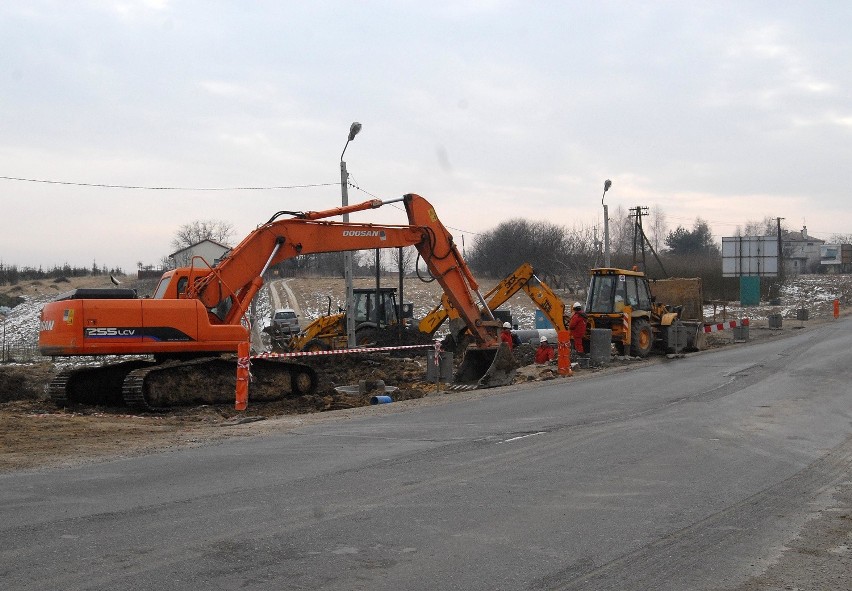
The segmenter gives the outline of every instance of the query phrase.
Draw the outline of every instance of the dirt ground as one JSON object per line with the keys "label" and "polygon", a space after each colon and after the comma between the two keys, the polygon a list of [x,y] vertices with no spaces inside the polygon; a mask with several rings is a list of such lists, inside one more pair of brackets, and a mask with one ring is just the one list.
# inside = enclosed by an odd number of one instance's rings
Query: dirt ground
{"label": "dirt ground", "polygon": [[[441,404],[456,400],[486,397],[503,389],[456,391],[425,381],[425,350],[402,358],[379,353],[315,359],[310,361],[320,375],[321,386],[314,396],[289,397],[275,402],[250,403],[248,411],[236,412],[231,405],[205,405],[174,409],[163,413],[130,413],[124,408],[79,407],[59,409],[45,397],[44,388],[56,371],[50,363],[0,365],[0,473],[67,466],[150,453],[162,450],[195,446],[224,439],[285,431],[308,424],[339,420],[372,413],[400,412],[411,406]],[[736,591],[764,591],[786,589],[849,589],[852,572],[852,478],[836,489],[832,502],[811,520],[773,567],[738,587]],[[575,369],[573,378],[559,376],[554,366],[532,366],[533,347],[525,344],[515,351],[521,365],[513,387],[525,387],[525,383],[546,380],[576,380],[660,362],[662,358],[655,355],[645,360],[616,358],[605,368]],[[806,322],[786,321],[782,329],[769,329],[765,320],[753,321],[749,331],[749,343],[784,337],[831,320],[830,315],[823,314]],[[371,407],[369,403],[379,379],[399,389],[393,392],[394,403]],[[705,348],[749,345],[734,342],[730,331],[711,334]],[[368,391],[363,395],[338,394],[334,386],[358,384],[362,379]]]}
{"label": "dirt ground", "polygon": [[[247,429],[243,425],[290,416],[300,416],[369,407],[372,395],[381,394],[380,383],[397,388],[391,395],[395,403],[434,397],[440,386],[425,381],[426,350],[417,350],[409,356],[395,357],[382,353],[310,358],[307,362],[319,373],[320,385],[316,394],[308,396],[290,396],[271,402],[250,402],[248,411],[238,412],[230,405],[204,405],[176,408],[159,413],[130,412],[124,407],[95,407],[80,405],[69,408],[58,408],[46,397],[45,388],[56,372],[51,363],[0,365],[0,472],[55,466],[137,454],[184,445],[191,445],[257,430],[257,425]],[[515,356],[521,365],[515,378],[515,384],[554,379],[574,379],[659,362],[658,355],[645,359],[616,358],[605,368],[574,369],[573,378],[559,377],[555,364],[540,366],[532,365],[533,347],[525,344],[515,348]],[[774,330],[752,325],[749,342],[781,337],[799,328]],[[732,346],[731,332],[711,334],[707,347]],[[363,394],[337,393],[335,386],[358,385],[362,380],[367,391]],[[460,392],[441,396],[446,401]],[[441,383],[440,392],[447,392],[448,386]],[[490,390],[482,390],[479,395],[486,395]]]}

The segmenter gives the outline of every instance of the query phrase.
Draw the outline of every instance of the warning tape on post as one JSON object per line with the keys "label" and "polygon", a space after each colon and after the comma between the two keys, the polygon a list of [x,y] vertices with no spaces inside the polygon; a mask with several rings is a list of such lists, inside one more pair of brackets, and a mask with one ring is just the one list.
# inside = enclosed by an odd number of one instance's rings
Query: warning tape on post
{"label": "warning tape on post", "polygon": [[744,319],[709,325],[704,326],[704,332],[709,333],[721,331],[723,330],[749,326],[749,318],[744,318]]}
{"label": "warning tape on post", "polygon": [[389,347],[370,347],[314,351],[291,352],[287,353],[263,353],[252,356],[252,358],[270,359],[279,358],[305,357],[312,356],[323,356],[344,354],[365,353],[384,352],[419,349],[434,349],[434,344],[425,344],[423,345],[409,345]]}

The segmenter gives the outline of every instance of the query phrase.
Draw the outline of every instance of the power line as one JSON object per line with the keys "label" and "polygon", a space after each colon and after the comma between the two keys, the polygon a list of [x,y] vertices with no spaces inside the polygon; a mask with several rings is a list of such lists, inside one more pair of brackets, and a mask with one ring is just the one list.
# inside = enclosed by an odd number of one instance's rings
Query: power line
{"label": "power line", "polygon": [[[273,190],[283,190],[332,186],[338,186],[339,182],[292,185],[264,186],[227,187],[188,187],[129,185],[70,181],[46,179],[38,179],[0,175],[0,180],[69,186],[91,187],[98,188],[162,191],[250,191]],[[354,183],[350,182],[351,187],[375,199],[380,198]],[[455,228],[450,226],[445,226],[455,231],[474,235],[478,235],[478,233]],[[394,205],[398,209],[402,209]]]}
{"label": "power line", "polygon": [[[365,190],[353,182],[349,182],[349,186],[375,199],[381,199],[372,193]],[[463,234],[480,235],[481,233],[465,230],[457,228],[444,224],[445,227]],[[393,207],[403,212],[402,208],[394,204],[389,204]]]}
{"label": "power line", "polygon": [[59,185],[119,189],[149,190],[156,191],[235,191],[258,190],[279,190],[316,187],[332,186],[336,186],[340,183],[335,182],[331,183],[320,183],[296,185],[266,186],[242,187],[189,187],[155,186],[124,185],[100,183],[77,182],[4,176],[0,176],[1,180]]}

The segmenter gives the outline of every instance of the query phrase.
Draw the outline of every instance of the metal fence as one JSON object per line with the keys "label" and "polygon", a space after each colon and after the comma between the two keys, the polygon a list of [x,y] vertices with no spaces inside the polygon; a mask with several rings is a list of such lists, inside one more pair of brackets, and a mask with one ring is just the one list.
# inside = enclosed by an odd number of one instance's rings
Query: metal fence
{"label": "metal fence", "polygon": [[0,347],[0,363],[27,363],[45,361],[49,359],[48,357],[43,357],[39,352],[38,346],[35,344],[30,345],[14,345],[16,346],[7,345]]}

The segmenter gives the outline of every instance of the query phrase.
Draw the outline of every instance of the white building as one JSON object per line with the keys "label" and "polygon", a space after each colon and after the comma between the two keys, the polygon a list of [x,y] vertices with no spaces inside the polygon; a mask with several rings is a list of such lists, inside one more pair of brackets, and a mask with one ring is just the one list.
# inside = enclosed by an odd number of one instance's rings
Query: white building
{"label": "white building", "polygon": [[782,234],[782,249],[785,274],[790,275],[806,274],[820,272],[821,254],[820,248],[826,241],[808,235],[806,226],[799,232],[786,232]]}
{"label": "white building", "polygon": [[852,272],[852,245],[848,244],[841,244],[823,244],[820,249],[821,255],[821,263],[822,267],[821,271],[835,274]]}
{"label": "white building", "polygon": [[217,260],[223,257],[231,248],[209,239],[206,239],[169,255],[175,267],[187,267],[191,266],[200,267],[215,266]]}

